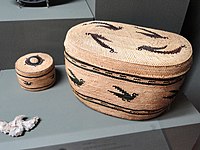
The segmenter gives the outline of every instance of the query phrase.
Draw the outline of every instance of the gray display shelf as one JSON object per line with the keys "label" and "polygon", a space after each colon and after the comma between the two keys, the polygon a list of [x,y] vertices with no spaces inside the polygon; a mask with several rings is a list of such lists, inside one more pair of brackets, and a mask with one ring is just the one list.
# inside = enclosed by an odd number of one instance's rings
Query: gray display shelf
{"label": "gray display shelf", "polygon": [[[72,92],[65,71],[64,66],[56,66],[57,82],[52,88],[38,92],[31,92],[21,89],[17,81],[14,70],[5,70],[0,72],[0,119],[8,121],[12,120],[17,115],[25,114],[29,117],[37,116],[41,117],[41,121],[37,127],[31,132],[27,132],[24,136],[17,138],[13,138],[3,134],[0,134],[0,149],[5,149],[9,150],[18,149],[26,149],[56,145],[61,144],[71,143],[89,140],[136,133],[141,133],[146,132],[142,137],[150,137],[154,135],[155,138],[153,138],[149,141],[148,148],[151,149],[155,148],[155,145],[159,140],[161,148],[165,149],[169,149],[168,144],[164,137],[163,133],[161,130],[165,128],[178,127],[197,124],[200,123],[200,115],[184,95],[180,93],[168,112],[157,118],[146,121],[130,121],[108,116],[93,110],[87,107],[78,100],[76,98]],[[135,139],[139,144],[144,139],[133,138],[133,141],[129,139],[133,144]],[[153,131],[150,135],[147,131]],[[84,146],[88,148],[88,143]],[[76,143],[74,146],[78,146]]]}
{"label": "gray display shelf", "polygon": [[54,58],[56,64],[64,64],[64,60],[62,56],[64,48],[63,44],[67,31],[73,26],[84,21],[93,20],[93,16],[85,0],[70,0],[65,4],[53,6],[48,8],[46,7],[24,7],[20,8],[16,5],[15,0],[2,0],[0,7],[0,50],[0,69],[10,69],[14,68],[14,64],[17,59],[21,56],[28,53],[33,52],[43,52],[51,54]]}
{"label": "gray display shelf", "polygon": [[20,8],[15,2],[15,0],[1,0],[0,11],[0,21],[25,21],[32,20],[30,21],[37,20],[42,20],[69,19],[91,18],[93,18],[92,14],[91,13],[85,0],[69,0],[64,4],[52,6],[48,8],[46,7],[24,7]]}

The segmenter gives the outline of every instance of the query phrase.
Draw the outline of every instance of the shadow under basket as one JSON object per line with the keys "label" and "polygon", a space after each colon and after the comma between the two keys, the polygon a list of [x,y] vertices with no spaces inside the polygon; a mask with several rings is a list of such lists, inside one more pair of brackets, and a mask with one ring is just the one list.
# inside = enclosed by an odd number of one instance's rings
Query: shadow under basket
{"label": "shadow under basket", "polygon": [[93,21],[80,24],[73,27],[68,31],[64,44],[65,48],[64,52],[66,69],[70,84],[75,94],[79,100],[89,107],[100,112],[117,117],[132,120],[144,120],[153,118],[165,112],[175,98],[183,82],[185,75],[191,66],[192,60],[192,48],[189,42],[182,36],[172,33],[164,31],[143,27],[114,22],[102,21]]}

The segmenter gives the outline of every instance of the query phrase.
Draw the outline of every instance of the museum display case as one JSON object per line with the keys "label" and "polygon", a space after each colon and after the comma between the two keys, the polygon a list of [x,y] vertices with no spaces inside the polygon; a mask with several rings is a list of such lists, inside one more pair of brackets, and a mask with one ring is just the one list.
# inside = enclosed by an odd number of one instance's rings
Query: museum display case
{"label": "museum display case", "polygon": [[[161,4],[159,0],[154,1],[154,5],[150,5],[146,0],[141,2],[129,0],[122,1],[116,0],[71,0],[61,5],[57,5],[49,7],[26,7],[20,8],[14,0],[3,0],[0,6],[0,31],[1,35],[0,46],[0,120],[8,122],[12,120],[19,115],[26,115],[28,119],[37,116],[41,119],[35,128],[19,137],[11,137],[8,135],[0,134],[0,149],[8,149],[6,150],[21,149],[50,150],[79,150],[83,149],[94,150],[113,149],[118,150],[146,149],[153,150],[158,149],[167,150],[171,149],[182,150],[198,149],[200,144],[200,117],[199,113],[187,97],[183,90],[181,90],[169,109],[162,115],[150,120],[142,121],[132,121],[118,118],[106,115],[93,110],[87,107],[76,98],[73,93],[66,74],[64,63],[64,41],[67,31],[73,26],[86,21],[97,20],[106,20],[115,21],[160,29],[171,32],[180,33],[188,6],[190,0],[185,0],[181,1],[177,0],[172,2],[168,0]],[[56,79],[55,83],[51,88],[36,92],[27,91],[21,88],[17,80],[16,72],[14,68],[16,60],[27,53],[41,52],[49,54],[53,57],[55,64]]]}

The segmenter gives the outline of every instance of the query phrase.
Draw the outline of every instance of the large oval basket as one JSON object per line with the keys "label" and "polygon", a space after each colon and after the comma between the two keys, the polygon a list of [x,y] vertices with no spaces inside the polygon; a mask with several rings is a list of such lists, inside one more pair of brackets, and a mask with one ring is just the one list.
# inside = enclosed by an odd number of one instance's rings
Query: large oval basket
{"label": "large oval basket", "polygon": [[80,101],[93,109],[106,114],[122,118],[133,120],[143,120],[155,117],[166,111],[174,99],[178,92],[183,81],[184,76],[191,66],[192,58],[192,49],[190,44],[186,39],[179,35],[172,33],[138,26],[125,24],[121,23],[101,21],[92,21],[76,25],[68,31],[64,44],[65,48],[65,61],[67,74],[73,91]]}

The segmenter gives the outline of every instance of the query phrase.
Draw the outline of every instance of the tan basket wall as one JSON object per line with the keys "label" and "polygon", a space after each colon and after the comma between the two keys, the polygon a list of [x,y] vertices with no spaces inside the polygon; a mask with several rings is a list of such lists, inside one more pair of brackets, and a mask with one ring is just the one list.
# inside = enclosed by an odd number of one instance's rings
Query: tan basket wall
{"label": "tan basket wall", "polygon": [[[183,81],[183,76],[178,77],[170,79],[163,79],[165,80],[150,78],[146,78],[130,75],[128,78],[128,74],[125,79],[124,73],[117,72],[119,73],[114,72],[111,76],[112,70],[109,70],[110,74],[105,70],[95,70],[93,66],[89,66],[85,64],[79,62],[71,57],[65,53],[65,57],[66,69],[71,86],[75,94],[83,103],[92,108],[100,112],[117,117],[133,120],[142,120],[149,119],[155,117],[159,115],[168,109],[171,103],[174,99]],[[112,92],[124,94],[115,88],[118,87],[130,94],[136,93],[136,97],[129,101],[121,98],[112,93]],[[70,78],[74,78],[74,74],[79,81],[82,79],[83,82],[77,83]]]}
{"label": "tan basket wall", "polygon": [[22,75],[17,74],[18,80],[19,83],[22,88],[30,91],[38,91],[46,89],[52,86],[55,82],[55,69],[54,67],[51,71],[46,74],[38,76],[32,77],[20,76]]}

